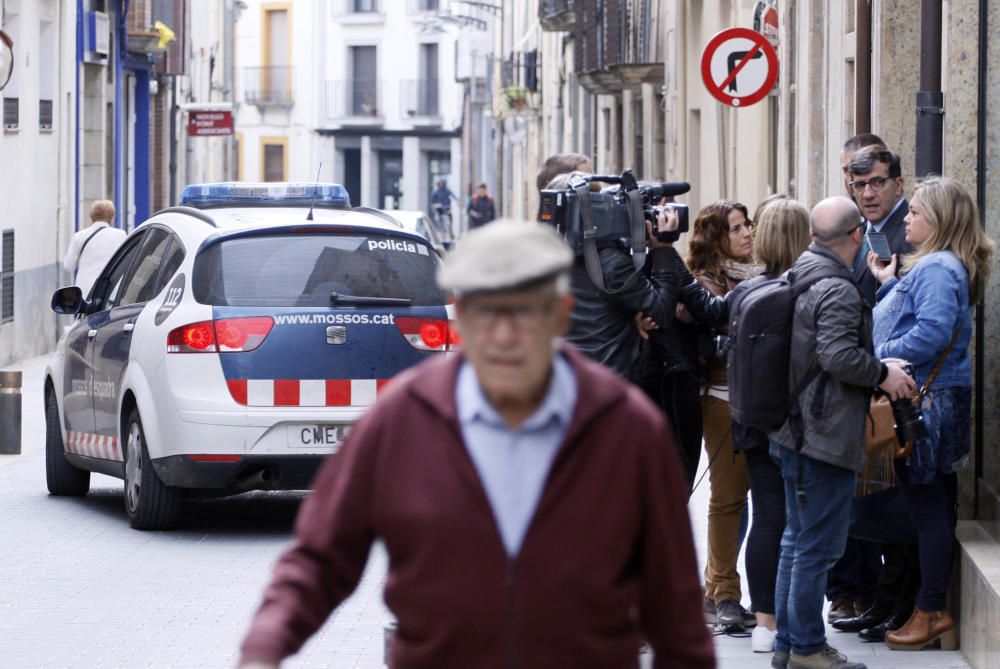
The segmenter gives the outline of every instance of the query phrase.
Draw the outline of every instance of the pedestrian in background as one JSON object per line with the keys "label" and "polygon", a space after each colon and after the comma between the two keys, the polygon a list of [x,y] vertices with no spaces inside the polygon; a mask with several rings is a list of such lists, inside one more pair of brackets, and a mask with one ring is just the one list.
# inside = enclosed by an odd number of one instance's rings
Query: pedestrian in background
{"label": "pedestrian in background", "polygon": [[[723,627],[741,629],[756,622],[741,606],[741,586],[737,563],[740,549],[742,519],[746,506],[748,487],[745,458],[742,452],[733,452],[725,353],[717,348],[717,335],[724,336],[727,328],[723,328],[703,331],[699,337],[699,352],[706,370],[706,377],[701,390],[701,409],[704,428],[704,446],[709,459],[710,498],[708,512],[708,555],[704,574],[706,593],[705,606],[708,619],[714,612],[717,624]],[[719,201],[704,207],[695,219],[688,244],[687,267],[698,282],[713,296],[721,297],[731,292],[740,282],[757,276],[761,271],[752,259],[753,241],[747,207],[737,202]]]}
{"label": "pedestrian in background", "polygon": [[878,385],[894,400],[911,394],[915,386],[900,360],[881,361],[872,353],[871,314],[849,272],[861,245],[861,222],[857,206],[846,197],[831,197],[814,206],[810,219],[811,244],[791,268],[796,277],[805,277],[821,270],[833,269],[842,274],[816,281],[796,299],[794,309],[788,387],[799,390],[793,413],[777,432],[770,433],[772,457],[780,463],[786,503],[786,525],[782,540],[775,596],[777,629],[772,667],[779,669],[864,669],[864,664],[849,661],[826,643],[823,603],[828,571],[841,556],[846,542],[851,500],[866,457],[864,425],[872,388]]}
{"label": "pedestrian in background", "polygon": [[919,650],[939,640],[942,648],[956,649],[955,623],[946,607],[954,554],[957,494],[956,466],[965,461],[970,449],[971,415],[971,361],[968,350],[972,332],[973,306],[983,297],[990,273],[994,243],[984,234],[976,207],[969,193],[957,182],[945,176],[926,180],[915,191],[905,220],[907,241],[917,249],[899,262],[902,278],[896,279],[897,257],[887,266],[880,265],[874,253],[868,255],[868,268],[881,285],[874,320],[875,344],[877,355],[907,359],[915,368],[917,382],[925,386],[936,372],[928,393],[920,405],[930,436],[915,442],[913,451],[896,470],[917,532],[921,581],[913,614],[902,628],[884,633],[887,646],[897,650]]}
{"label": "pedestrian in background", "polygon": [[467,209],[469,216],[469,225],[470,229],[480,227],[494,220],[495,218],[495,209],[493,199],[488,193],[486,183],[479,183],[476,194],[471,198]]}
{"label": "pedestrian in background", "polygon": [[569,271],[574,254],[549,226],[503,220],[472,231],[460,241],[439,273],[440,286],[455,293],[457,327],[463,339],[462,354],[431,360],[401,375],[354,428],[340,452],[326,460],[298,517],[294,544],[280,559],[242,647],[242,666],[272,666],[297,650],[359,583],[373,542],[382,541],[390,559],[384,599],[399,623],[388,654],[393,667],[636,667],[641,639],[653,647],[655,668],[714,668],[713,645],[699,614],[700,586],[680,467],[671,450],[664,420],[639,390],[558,340],[570,323]]}
{"label": "pedestrian in background", "polygon": [[97,200],[91,206],[89,214],[92,221],[90,225],[74,234],[63,260],[63,267],[68,272],[76,272],[75,285],[80,288],[86,299],[96,279],[108,261],[125,239],[127,235],[124,231],[112,226],[116,212],[113,203],[108,200]]}
{"label": "pedestrian in background", "polygon": [[[768,435],[761,430],[744,426],[734,419],[732,423],[733,451],[743,452],[752,501],[752,516],[746,551],[746,570],[752,610],[757,621],[750,640],[753,652],[773,652],[776,634],[775,589],[781,539],[785,524],[785,500],[780,468],[770,456]],[[764,269],[760,278],[744,282],[734,289],[734,301],[749,287],[760,281],[776,279],[790,269],[809,244],[809,211],[800,203],[777,193],[764,200],[755,212],[753,254],[756,260]],[[740,350],[734,350],[731,355],[739,355]]]}

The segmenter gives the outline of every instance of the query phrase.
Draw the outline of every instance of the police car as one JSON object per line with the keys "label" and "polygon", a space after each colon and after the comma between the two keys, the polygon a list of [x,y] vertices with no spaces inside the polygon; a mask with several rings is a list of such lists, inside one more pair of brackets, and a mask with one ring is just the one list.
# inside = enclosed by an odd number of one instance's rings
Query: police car
{"label": "police car", "polygon": [[61,288],[52,297],[54,311],[78,315],[46,367],[45,385],[47,485],[53,495],[86,495],[92,471],[124,479],[126,512],[133,528],[165,528],[176,522],[180,497],[233,494],[252,489],[306,489],[322,460],[337,451],[349,429],[400,370],[458,346],[446,299],[434,282],[438,256],[421,237],[374,210],[350,207],[347,192],[337,184],[211,184],[186,187],[181,205],[160,211],[133,232],[105,267],[86,300],[78,287]]}

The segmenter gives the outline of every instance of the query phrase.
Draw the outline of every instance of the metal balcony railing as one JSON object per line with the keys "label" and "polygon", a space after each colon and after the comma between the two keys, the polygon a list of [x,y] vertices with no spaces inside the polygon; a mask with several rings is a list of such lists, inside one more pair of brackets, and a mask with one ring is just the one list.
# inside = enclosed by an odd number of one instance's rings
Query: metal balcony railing
{"label": "metal balcony railing", "polygon": [[574,0],[540,0],[539,5],[539,21],[543,30],[550,31],[567,31],[572,29],[575,23],[576,19],[574,8]]}
{"label": "metal balcony railing", "polygon": [[340,119],[353,117],[358,118],[379,118],[383,116],[384,95],[382,94],[383,82],[379,80],[350,80],[346,81],[327,81],[327,114],[329,118]]}
{"label": "metal balcony railing", "polygon": [[245,82],[245,100],[249,103],[261,106],[292,106],[293,102],[291,82],[292,82],[292,66],[261,66],[244,68]]}
{"label": "metal balcony railing", "polygon": [[436,79],[422,79],[418,80],[406,80],[400,81],[401,118],[424,117],[435,117],[440,115],[439,93],[440,89],[440,81]]}
{"label": "metal balcony railing", "polygon": [[333,12],[335,16],[344,16],[362,14],[377,14],[382,12],[382,0],[335,0],[333,6]]}

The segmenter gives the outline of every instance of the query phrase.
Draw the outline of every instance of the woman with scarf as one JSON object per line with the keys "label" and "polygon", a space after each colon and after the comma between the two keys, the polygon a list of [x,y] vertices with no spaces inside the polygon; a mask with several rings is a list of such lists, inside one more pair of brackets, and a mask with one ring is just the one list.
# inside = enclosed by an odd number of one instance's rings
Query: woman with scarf
{"label": "woman with scarf", "polygon": [[[708,557],[705,572],[707,618],[725,629],[741,629],[756,622],[740,605],[742,594],[737,566],[748,487],[746,461],[743,453],[733,453],[725,353],[717,344],[724,340],[714,330],[711,336],[701,336],[699,350],[707,373],[701,395],[705,447],[709,461],[710,495],[708,518]],[[747,207],[737,202],[719,201],[702,208],[693,224],[686,261],[689,269],[699,283],[715,296],[725,296],[741,282],[761,273],[752,256],[753,240]]]}

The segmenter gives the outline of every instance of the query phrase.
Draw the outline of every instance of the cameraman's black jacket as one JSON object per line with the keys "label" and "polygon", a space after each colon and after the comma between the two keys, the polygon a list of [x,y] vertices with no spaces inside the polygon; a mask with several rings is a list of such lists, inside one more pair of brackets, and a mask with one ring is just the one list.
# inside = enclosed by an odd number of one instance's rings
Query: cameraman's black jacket
{"label": "cameraman's black jacket", "polygon": [[685,323],[673,317],[663,322],[657,322],[658,328],[648,333],[649,339],[642,353],[639,378],[642,384],[654,383],[658,384],[663,374],[688,373],[700,378],[704,372],[699,361],[698,347],[696,341],[702,326],[717,328],[727,324],[729,307],[728,297],[715,297],[692,276],[681,258],[674,251],[672,272],[679,287],[676,302],[684,305],[691,316],[695,319],[695,323]]}
{"label": "cameraman's black jacket", "polygon": [[591,358],[613,369],[627,379],[635,381],[639,378],[640,344],[641,340],[635,321],[636,314],[640,312],[652,318],[660,328],[651,334],[670,329],[674,319],[676,304],[681,298],[695,318],[724,323],[728,316],[728,309],[723,299],[713,297],[693,280],[674,248],[653,248],[649,254],[649,272],[636,271],[628,252],[618,245],[605,245],[598,250],[607,293],[599,290],[588,277],[582,256],[576,259],[572,272],[571,285],[575,299],[570,330],[566,339]]}

